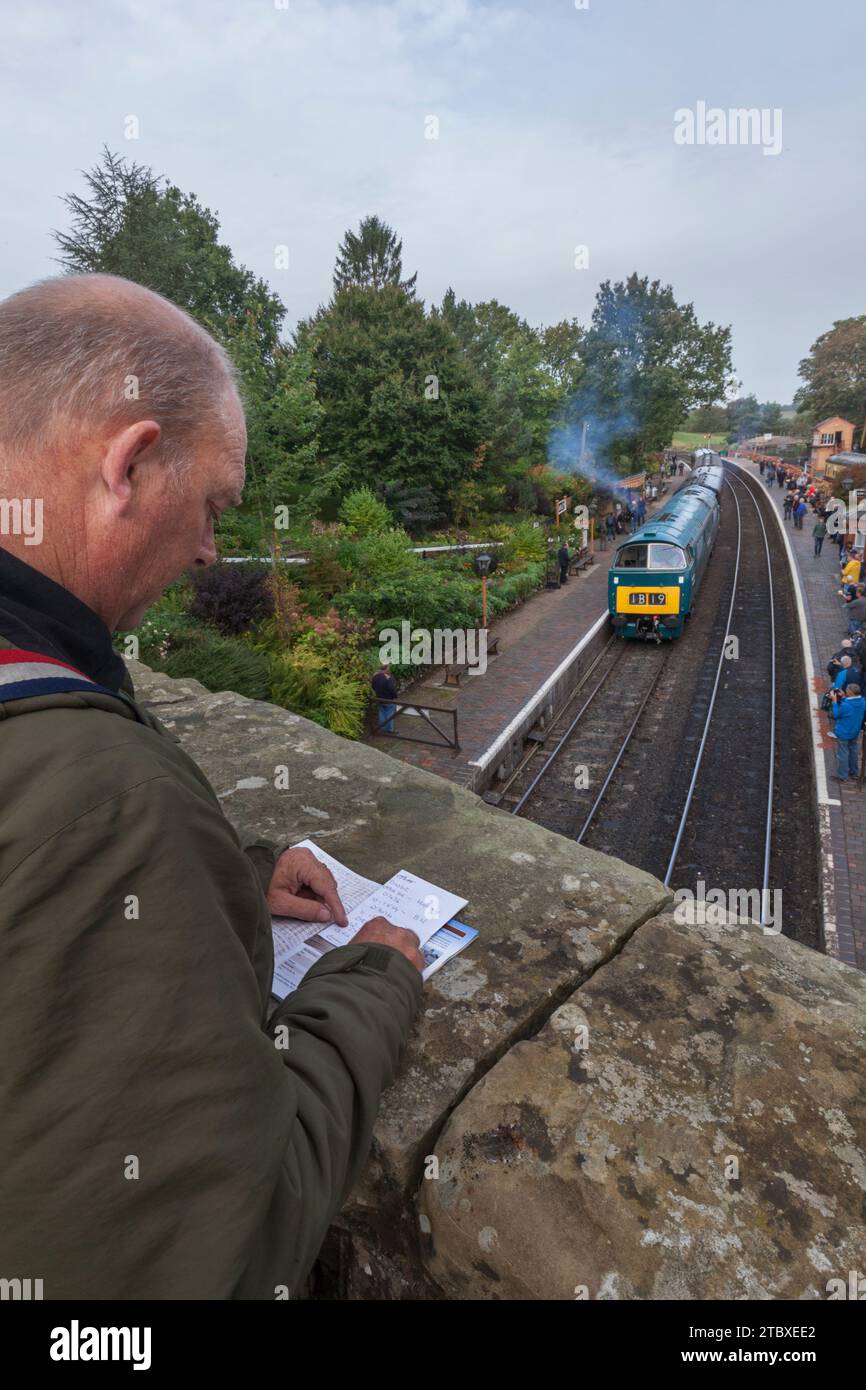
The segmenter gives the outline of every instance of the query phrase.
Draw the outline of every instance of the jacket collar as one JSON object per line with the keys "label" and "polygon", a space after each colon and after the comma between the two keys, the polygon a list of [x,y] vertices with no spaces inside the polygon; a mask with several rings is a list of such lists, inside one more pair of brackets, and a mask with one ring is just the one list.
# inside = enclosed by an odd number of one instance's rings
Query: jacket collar
{"label": "jacket collar", "polygon": [[13,645],[48,656],[74,667],[98,684],[116,693],[127,680],[126,668],[120,655],[114,650],[109,629],[99,616],[71,593],[7,551],[0,547],[0,636]]}

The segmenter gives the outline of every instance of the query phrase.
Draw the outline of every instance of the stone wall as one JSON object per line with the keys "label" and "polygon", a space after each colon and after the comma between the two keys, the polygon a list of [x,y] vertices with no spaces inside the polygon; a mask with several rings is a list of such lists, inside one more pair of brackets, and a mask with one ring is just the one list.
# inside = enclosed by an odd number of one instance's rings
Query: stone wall
{"label": "stone wall", "polygon": [[[858,972],[752,926],[684,927],[673,921],[667,889],[643,872],[494,809],[473,794],[272,706],[165,677],[131,663],[139,695],[177,736],[207,774],[232,820],[280,840],[309,837],[365,875],[382,881],[403,866],[468,898],[464,918],[479,930],[479,940],[431,980],[399,1076],[384,1099],[366,1174],[330,1233],[310,1288],[314,1297],[417,1298],[823,1297],[826,1280],[854,1268],[864,1247],[866,981]],[[279,767],[288,767],[288,788],[274,787]]]}

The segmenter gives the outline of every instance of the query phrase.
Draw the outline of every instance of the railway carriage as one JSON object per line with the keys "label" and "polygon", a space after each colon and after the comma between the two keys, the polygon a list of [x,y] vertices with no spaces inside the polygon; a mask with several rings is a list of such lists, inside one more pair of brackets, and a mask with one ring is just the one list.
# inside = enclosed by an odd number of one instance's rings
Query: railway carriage
{"label": "railway carriage", "polygon": [[661,510],[630,536],[622,540],[609,571],[609,612],[615,632],[624,637],[660,642],[681,637],[686,619],[692,610],[714,544],[720,521],[719,497],[724,481],[724,469],[716,454],[698,450],[692,475]]}

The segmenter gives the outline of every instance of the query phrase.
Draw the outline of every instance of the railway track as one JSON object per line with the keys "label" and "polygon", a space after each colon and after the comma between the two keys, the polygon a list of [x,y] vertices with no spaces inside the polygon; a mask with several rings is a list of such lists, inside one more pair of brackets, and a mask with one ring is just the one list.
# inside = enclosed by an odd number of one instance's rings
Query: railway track
{"label": "railway track", "polygon": [[[761,922],[770,922],[773,889],[793,890],[794,914],[785,913],[783,930],[812,945],[818,945],[820,928],[816,829],[810,786],[793,786],[789,761],[779,757],[779,722],[796,744],[809,729],[801,709],[802,681],[777,681],[777,651],[782,644],[790,677],[800,656],[787,563],[774,523],[763,514],[772,503],[749,475],[729,469],[720,530],[694,613],[680,642],[657,647],[615,641],[608,645],[548,734],[542,752],[531,752],[503,790],[502,806],[574,839],[643,867],[673,888],[712,887],[759,894]],[[804,744],[799,770],[809,767]]]}

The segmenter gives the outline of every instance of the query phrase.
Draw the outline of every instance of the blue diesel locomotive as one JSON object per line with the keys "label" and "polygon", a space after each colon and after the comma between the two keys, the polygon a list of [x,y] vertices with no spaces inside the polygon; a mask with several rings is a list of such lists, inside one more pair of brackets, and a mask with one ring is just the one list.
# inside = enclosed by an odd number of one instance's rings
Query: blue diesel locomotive
{"label": "blue diesel locomotive", "polygon": [[693,605],[721,522],[719,497],[724,483],[724,469],[719,456],[701,449],[694,457],[694,468],[688,480],[652,518],[620,544],[609,572],[609,614],[617,635],[658,642],[679,637]]}

